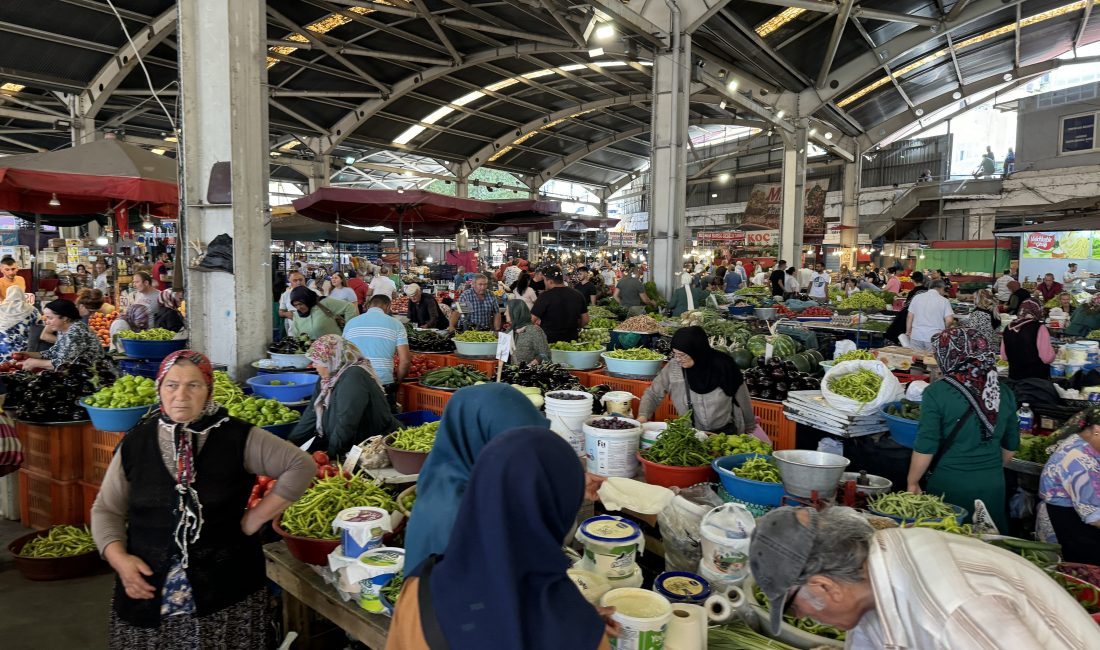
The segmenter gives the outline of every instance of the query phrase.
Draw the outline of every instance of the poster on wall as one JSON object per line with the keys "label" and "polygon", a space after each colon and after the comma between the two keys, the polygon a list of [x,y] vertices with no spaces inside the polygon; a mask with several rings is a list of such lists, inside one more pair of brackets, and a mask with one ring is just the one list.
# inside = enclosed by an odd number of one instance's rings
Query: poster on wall
{"label": "poster on wall", "polygon": [[1062,132],[1061,136],[1062,148],[1062,153],[1067,153],[1081,151],[1089,151],[1095,148],[1095,139],[1096,117],[1095,113],[1071,117],[1067,117],[1062,120]]}
{"label": "poster on wall", "polygon": [[1071,231],[1067,232],[1037,232],[1029,233],[1024,241],[1023,250],[1023,257],[1035,259],[1053,259],[1086,260],[1092,258],[1100,259],[1100,231]]}
{"label": "poster on wall", "polygon": [[[770,229],[779,229],[782,199],[781,184],[755,184],[753,188],[746,206],[741,223],[745,225],[755,225]],[[825,235],[824,207],[830,179],[820,179],[807,182],[805,188],[804,211],[804,241],[811,242],[815,240],[820,241]]]}

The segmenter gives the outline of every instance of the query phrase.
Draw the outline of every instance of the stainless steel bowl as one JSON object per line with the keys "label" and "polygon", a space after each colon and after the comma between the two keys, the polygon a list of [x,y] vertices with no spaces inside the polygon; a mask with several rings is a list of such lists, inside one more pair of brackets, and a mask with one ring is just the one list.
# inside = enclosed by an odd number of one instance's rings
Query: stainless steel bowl
{"label": "stainless steel bowl", "polygon": [[758,318],[768,320],[775,319],[777,315],[777,308],[755,308],[754,315]]}
{"label": "stainless steel bowl", "polygon": [[[892,482],[883,477],[868,474],[867,478],[869,481],[870,485],[862,485],[856,484],[856,490],[857,494],[862,494],[866,496],[875,496],[889,492],[892,487]],[[860,474],[857,472],[844,472],[839,482],[839,487],[843,487],[849,481],[858,481]]]}
{"label": "stainless steel bowl", "polygon": [[843,456],[821,452],[802,450],[783,450],[773,452],[772,456],[778,468],[785,490],[792,495],[805,498],[810,498],[831,499],[835,493],[838,482],[850,461]]}

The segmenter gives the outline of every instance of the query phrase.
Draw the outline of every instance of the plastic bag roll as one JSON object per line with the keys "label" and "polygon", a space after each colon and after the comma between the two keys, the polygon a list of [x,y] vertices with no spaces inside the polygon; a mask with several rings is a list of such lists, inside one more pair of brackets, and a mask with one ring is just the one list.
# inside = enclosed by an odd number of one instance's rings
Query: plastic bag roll
{"label": "plastic bag roll", "polygon": [[734,612],[729,600],[725,596],[719,595],[712,595],[705,601],[704,606],[706,610],[707,617],[710,622],[721,624],[730,621],[733,616]]}
{"label": "plastic bag roll", "polygon": [[707,614],[702,606],[678,603],[673,605],[672,617],[669,623],[665,638],[664,650],[706,650]]}

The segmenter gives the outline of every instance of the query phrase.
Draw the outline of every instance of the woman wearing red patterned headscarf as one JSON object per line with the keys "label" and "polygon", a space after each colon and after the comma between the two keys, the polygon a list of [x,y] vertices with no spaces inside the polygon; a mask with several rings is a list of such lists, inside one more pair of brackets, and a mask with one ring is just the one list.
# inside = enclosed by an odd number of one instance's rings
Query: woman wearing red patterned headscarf
{"label": "woman wearing red patterned headscarf", "polygon": [[[117,574],[109,627],[110,648],[274,648],[265,582],[265,564],[258,530],[305,492],[317,468],[310,457],[290,443],[228,415],[227,410],[212,400],[213,372],[209,360],[200,353],[184,349],[167,357],[161,364],[156,382],[160,405],[160,416],[146,418],[127,433],[110,463],[92,510],[92,532],[99,550]],[[273,476],[278,481],[275,488],[250,510],[245,510],[257,475]]]}
{"label": "woman wearing red patterned headscarf", "polygon": [[999,381],[993,354],[986,339],[971,328],[949,328],[932,340],[934,355],[944,377],[926,388],[922,396],[920,422],[908,473],[909,492],[921,493],[921,480],[930,472],[925,490],[973,513],[975,500],[981,499],[999,530],[1007,531],[1007,513],[1003,466],[1014,454],[1019,445],[1019,425],[1016,415],[1017,406],[1014,393]]}
{"label": "woman wearing red patterned headscarf", "polygon": [[1051,363],[1055,359],[1056,353],[1051,344],[1050,332],[1042,322],[1043,314],[1043,307],[1036,300],[1025,300],[1019,307],[1017,317],[1004,331],[999,355],[1009,363],[1009,379],[1016,380],[1033,378],[1050,380]]}

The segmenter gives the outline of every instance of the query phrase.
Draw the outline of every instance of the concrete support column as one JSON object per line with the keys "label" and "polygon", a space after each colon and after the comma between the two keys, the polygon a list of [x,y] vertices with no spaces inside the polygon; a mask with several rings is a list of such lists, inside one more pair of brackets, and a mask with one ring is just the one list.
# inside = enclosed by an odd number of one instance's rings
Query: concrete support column
{"label": "concrete support column", "polygon": [[310,193],[317,191],[317,190],[330,184],[329,171],[329,166],[326,159],[322,157],[309,162],[309,177],[308,188]]}
{"label": "concrete support column", "polygon": [[786,135],[782,160],[782,193],[780,223],[780,241],[779,258],[787,261],[790,265],[801,267],[801,249],[803,241],[804,226],[805,172],[807,141],[807,128],[804,120],[794,133]]}
{"label": "concrete support column", "polygon": [[[194,271],[188,268],[195,252],[188,249],[183,263],[187,264],[186,291],[191,333],[191,347],[207,354],[214,362],[226,364],[234,378],[249,373],[249,363],[263,356],[272,330],[270,291],[271,276],[268,189],[269,164],[266,77],[266,17],[264,0],[180,0],[178,24],[181,118],[180,149],[185,170],[181,183],[181,218],[184,241],[208,243],[223,232],[233,237],[234,273]],[[208,189],[231,186],[231,198],[208,202]],[[222,177],[212,175],[218,162],[230,162],[231,169]]]}
{"label": "concrete support column", "polygon": [[532,231],[527,234],[528,252],[527,259],[531,265],[535,264],[538,260],[540,256],[540,250],[542,234],[542,231]]}
{"label": "concrete support column", "polygon": [[456,180],[456,189],[455,196],[458,198],[469,198],[469,187],[467,179],[463,177],[461,177]]}
{"label": "concrete support column", "polygon": [[856,162],[844,164],[842,181],[843,185],[843,197],[841,219],[840,243],[842,247],[851,248],[857,246],[859,229],[858,190],[859,170]]}
{"label": "concrete support column", "polygon": [[974,240],[993,239],[996,209],[982,208],[970,209],[967,220],[966,240]]}
{"label": "concrete support column", "polygon": [[648,257],[652,278],[661,293],[667,296],[678,286],[686,228],[686,168],[687,134],[691,73],[690,36],[673,31],[672,48],[655,56],[653,68],[653,104],[651,130],[652,151],[650,168],[649,233]]}

